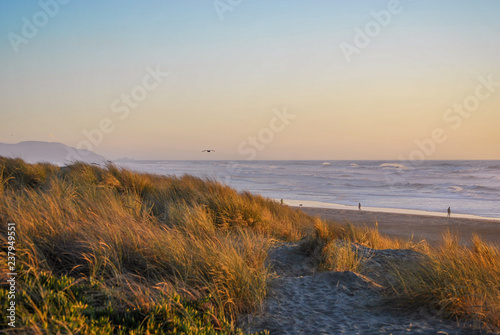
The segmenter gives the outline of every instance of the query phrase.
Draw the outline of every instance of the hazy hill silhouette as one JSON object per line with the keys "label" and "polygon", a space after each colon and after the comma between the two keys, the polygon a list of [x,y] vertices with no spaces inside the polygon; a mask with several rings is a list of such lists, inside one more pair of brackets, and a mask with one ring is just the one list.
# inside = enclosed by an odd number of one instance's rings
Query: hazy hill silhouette
{"label": "hazy hill silhouette", "polygon": [[87,163],[96,163],[100,164],[106,162],[106,158],[88,150],[72,148],[62,143],[56,142],[30,141],[24,141],[14,144],[0,143],[0,156],[12,158],[20,158],[29,163],[43,162],[47,162],[59,165],[64,165],[72,162],[79,161]]}

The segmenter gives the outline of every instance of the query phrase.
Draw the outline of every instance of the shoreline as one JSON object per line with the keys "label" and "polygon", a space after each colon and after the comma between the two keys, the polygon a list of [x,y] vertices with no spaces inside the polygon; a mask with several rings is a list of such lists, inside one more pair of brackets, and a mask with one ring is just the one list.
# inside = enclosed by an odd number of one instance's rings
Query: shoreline
{"label": "shoreline", "polygon": [[325,220],[329,220],[341,223],[349,223],[356,226],[366,226],[372,228],[377,228],[379,232],[390,237],[406,240],[412,238],[416,243],[424,239],[432,246],[437,246],[443,241],[442,236],[449,231],[458,236],[460,244],[465,245],[470,245],[474,234],[479,236],[483,241],[500,246],[500,222],[494,220],[474,219],[467,218],[420,215],[401,213],[378,212],[363,210],[361,211],[357,210],[309,207],[298,207],[292,206],[299,209],[309,215],[319,217]]}
{"label": "shoreline", "polygon": [[[330,203],[315,201],[301,200],[283,199],[285,205],[296,207],[320,208],[327,209],[354,211],[359,211],[357,206]],[[363,206],[362,211],[381,213],[387,213],[409,215],[429,216],[436,217],[447,217],[447,212],[437,212],[420,210],[410,209],[389,208],[379,207],[367,207]],[[451,212],[451,218],[470,219],[477,220],[496,221],[500,222],[500,218],[483,216],[468,214],[455,213]],[[272,199],[279,202],[282,199]]]}

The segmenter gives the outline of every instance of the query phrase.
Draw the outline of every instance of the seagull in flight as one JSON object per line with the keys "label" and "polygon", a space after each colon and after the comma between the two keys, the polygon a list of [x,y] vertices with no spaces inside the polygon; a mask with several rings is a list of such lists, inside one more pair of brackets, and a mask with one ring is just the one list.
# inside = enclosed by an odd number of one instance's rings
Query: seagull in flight
{"label": "seagull in flight", "polygon": [[215,152],[215,150],[211,149],[205,149],[207,150],[203,150],[202,152],[206,152],[210,153],[211,152]]}

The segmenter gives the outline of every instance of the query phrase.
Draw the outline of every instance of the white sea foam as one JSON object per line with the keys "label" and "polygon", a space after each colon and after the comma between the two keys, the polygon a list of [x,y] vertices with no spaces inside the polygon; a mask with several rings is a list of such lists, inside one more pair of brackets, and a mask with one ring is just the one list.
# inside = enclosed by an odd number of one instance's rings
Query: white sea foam
{"label": "white sea foam", "polygon": [[474,161],[428,161],[410,169],[400,163],[392,161],[359,161],[355,163],[346,161],[326,162],[330,166],[317,161],[238,161],[236,169],[233,162],[217,161],[217,165],[209,161],[135,161],[133,162],[117,162],[118,165],[140,171],[181,176],[186,174],[217,179],[240,191],[247,190],[270,198],[342,204],[346,206],[357,205],[359,201],[365,207],[405,209],[444,213],[450,205],[454,213],[459,213],[491,217],[498,217],[498,205],[500,201],[500,172],[489,167],[500,165],[500,162]]}
{"label": "white sea foam", "polygon": [[[283,199],[284,204],[295,207],[301,207],[322,208],[331,209],[348,210],[352,210],[357,211],[359,206],[355,205],[346,205],[313,201],[296,200],[288,199]],[[374,207],[369,207],[363,206],[363,211],[375,212],[384,213],[389,213],[408,214],[413,215],[436,216],[447,217],[447,211],[439,212],[428,211],[409,209],[394,208]],[[478,219],[488,219],[500,221],[500,218],[485,217],[481,216],[466,214],[454,213],[453,217],[459,218]],[[279,200],[275,199],[277,201]]]}
{"label": "white sea foam", "polygon": [[380,167],[390,169],[401,169],[406,170],[407,168],[404,164],[396,163],[384,163],[379,165]]}
{"label": "white sea foam", "polygon": [[464,192],[464,189],[462,187],[458,186],[453,186],[449,187],[449,190],[452,192],[456,193],[460,193]]}

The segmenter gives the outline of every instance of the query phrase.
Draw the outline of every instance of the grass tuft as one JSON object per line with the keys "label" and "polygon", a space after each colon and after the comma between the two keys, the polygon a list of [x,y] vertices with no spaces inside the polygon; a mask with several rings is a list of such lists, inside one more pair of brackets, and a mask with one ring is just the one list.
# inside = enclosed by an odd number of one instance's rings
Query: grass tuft
{"label": "grass tuft", "polygon": [[397,283],[388,294],[391,300],[401,306],[429,306],[436,310],[439,315],[456,320],[469,320],[476,324],[476,328],[483,328],[491,330],[500,329],[500,252],[497,246],[484,242],[477,236],[472,236],[472,246],[468,247],[458,244],[458,237],[448,233],[444,236],[442,245],[428,253],[429,259],[415,268],[395,267],[393,271],[398,279]]}
{"label": "grass tuft", "polygon": [[[440,248],[431,248],[426,244],[387,238],[374,229],[323,221],[271,200],[245,192],[240,193],[216,181],[187,176],[177,177],[136,173],[110,165],[105,168],[79,163],[62,168],[48,164],[27,164],[21,160],[0,158],[0,253],[3,260],[7,260],[8,222],[16,223],[16,269],[18,273],[17,328],[7,327],[7,318],[0,320],[1,331],[14,334],[55,334],[59,333],[98,334],[241,334],[235,323],[241,314],[254,312],[260,308],[267,293],[267,283],[272,276],[265,262],[270,248],[274,243],[303,241],[302,246],[323,271],[352,271],[364,273],[369,254],[360,252],[359,245],[374,249],[411,249],[427,256],[417,263],[393,263],[389,275],[397,280],[387,291],[387,299],[402,307],[429,306],[445,317],[476,322],[477,328],[500,329],[500,254],[498,246],[487,244],[475,235],[469,248],[461,245],[451,233],[446,235]],[[1,267],[0,306],[4,311],[9,304],[6,268]]]}
{"label": "grass tuft", "polygon": [[[148,333],[174,333],[181,331],[188,333],[238,333],[234,323],[238,314],[251,312],[259,308],[266,294],[269,273],[264,264],[269,247],[275,240],[296,241],[304,236],[303,226],[312,226],[311,218],[293,209],[247,193],[241,194],[217,182],[186,176],[179,178],[136,173],[109,165],[105,168],[79,163],[62,168],[46,164],[29,165],[20,160],[0,158],[0,223],[3,260],[7,255],[7,222],[16,223],[16,252],[23,275],[18,279],[18,287],[25,288],[19,301],[17,332],[22,333]],[[0,296],[2,306],[8,304],[7,285],[3,284]],[[3,270],[2,279],[7,275]]]}
{"label": "grass tuft", "polygon": [[[316,260],[319,270],[328,271],[353,271],[376,279],[384,278],[392,280],[383,280],[378,283],[384,285],[392,283],[385,291],[387,300],[392,304],[401,308],[410,309],[417,307],[428,307],[441,317],[462,321],[472,322],[473,328],[494,331],[500,330],[500,251],[497,245],[489,244],[483,241],[477,236],[472,237],[471,246],[460,245],[458,237],[448,233],[444,234],[441,247],[432,249],[424,240],[416,244],[413,240],[405,241],[388,238],[380,234],[377,229],[327,222],[317,219],[315,223],[314,233],[309,236],[304,246],[305,251]],[[411,249],[425,256],[414,262],[393,261],[388,263],[389,267],[383,266],[375,273],[364,265],[374,256],[369,253],[361,252],[354,244],[361,245],[374,249]]]}

